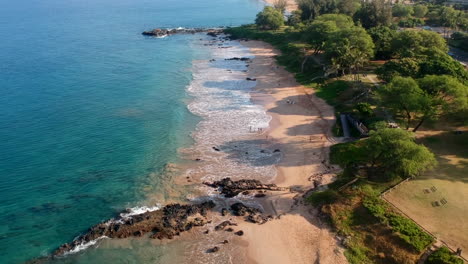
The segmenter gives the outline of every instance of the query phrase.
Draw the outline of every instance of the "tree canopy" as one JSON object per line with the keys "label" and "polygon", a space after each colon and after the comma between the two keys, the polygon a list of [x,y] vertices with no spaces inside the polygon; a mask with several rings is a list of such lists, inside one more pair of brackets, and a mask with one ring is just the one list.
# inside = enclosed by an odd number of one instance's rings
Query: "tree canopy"
{"label": "tree canopy", "polygon": [[325,55],[336,69],[343,72],[347,71],[351,71],[363,66],[363,64],[369,61],[374,56],[374,44],[371,38],[364,28],[357,26],[342,29],[332,34],[325,44]]}
{"label": "tree canopy", "polygon": [[410,17],[412,14],[413,16],[414,11],[412,6],[403,4],[395,4],[392,8],[392,15],[395,17]]}
{"label": "tree canopy", "polygon": [[368,28],[379,26],[387,26],[391,25],[392,21],[392,10],[391,1],[383,0],[376,0],[372,1],[366,1],[362,3],[361,9],[355,13],[355,19],[360,21],[363,27]]}
{"label": "tree canopy", "polygon": [[332,147],[332,161],[348,169],[353,168],[359,168],[365,170],[368,178],[375,181],[387,181],[398,177],[402,178],[418,176],[425,171],[434,167],[437,163],[433,155],[425,146],[415,143],[413,133],[404,130],[398,129],[383,128],[376,131],[371,131],[369,138],[360,141],[349,143],[339,144]]}
{"label": "tree canopy", "polygon": [[421,18],[425,17],[428,12],[428,7],[425,5],[419,4],[415,4],[413,8],[415,18],[416,17]]}
{"label": "tree canopy", "polygon": [[405,57],[398,59],[394,59],[386,62],[383,66],[379,67],[376,71],[380,79],[389,82],[396,76],[401,76],[419,78],[429,75],[448,75],[457,79],[462,83],[468,84],[468,74],[464,67],[461,64],[446,53],[437,49],[432,48],[426,50],[419,55],[414,57]]}
{"label": "tree canopy", "polygon": [[391,44],[391,48],[394,57],[413,57],[419,55],[425,51],[429,49],[437,49],[443,52],[448,52],[448,47],[446,42],[438,33],[431,31],[426,30],[418,31],[411,31],[405,30],[397,33],[392,40]]}
{"label": "tree canopy", "polygon": [[282,13],[278,10],[272,7],[268,6],[266,6],[263,11],[258,13],[255,21],[256,25],[262,29],[274,29],[272,30],[278,29],[282,26],[284,25],[284,18]]}
{"label": "tree canopy", "polygon": [[304,32],[303,37],[305,41],[311,45],[314,50],[314,54],[323,51],[326,43],[332,35],[338,31],[345,28],[349,28],[355,26],[350,16],[335,14],[328,14],[317,17]]}
{"label": "tree canopy", "polygon": [[393,112],[395,116],[400,115],[404,117],[407,130],[410,126],[412,121],[417,119],[418,121],[413,130],[414,133],[426,120],[436,120],[442,115],[460,111],[466,111],[468,108],[468,87],[461,83],[456,79],[452,77],[444,75],[429,75],[417,80],[410,77],[396,77],[388,84],[377,90],[381,100],[381,105]]}
{"label": "tree canopy", "polygon": [[379,26],[368,29],[368,32],[372,38],[374,42],[375,46],[375,57],[378,59],[387,59],[391,58],[392,54],[392,50],[391,43],[393,39],[397,33],[397,31],[385,26]]}

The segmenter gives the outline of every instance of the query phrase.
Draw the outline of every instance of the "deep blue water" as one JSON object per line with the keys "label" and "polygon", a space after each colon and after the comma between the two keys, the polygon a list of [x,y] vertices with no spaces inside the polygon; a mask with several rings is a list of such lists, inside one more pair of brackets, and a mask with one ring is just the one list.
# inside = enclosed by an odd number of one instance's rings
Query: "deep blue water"
{"label": "deep blue water", "polygon": [[[61,244],[69,241],[90,226],[113,216],[124,208],[139,205],[147,194],[141,190],[148,180],[149,172],[160,172],[166,163],[177,161],[177,148],[191,143],[189,135],[198,120],[186,110],[186,87],[191,81],[191,61],[204,57],[203,51],[194,49],[192,44],[198,36],[182,35],[161,39],[142,37],[141,31],[158,27],[186,27],[236,25],[252,22],[262,4],[255,0],[19,0],[13,1],[1,0],[0,19],[0,263],[18,263],[48,253]],[[150,190],[158,191],[157,185]]]}

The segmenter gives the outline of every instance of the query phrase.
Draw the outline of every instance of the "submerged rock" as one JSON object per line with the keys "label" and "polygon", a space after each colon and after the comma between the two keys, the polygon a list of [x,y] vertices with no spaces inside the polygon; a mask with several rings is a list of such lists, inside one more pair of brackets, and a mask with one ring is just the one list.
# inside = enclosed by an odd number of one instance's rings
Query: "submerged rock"
{"label": "submerged rock", "polygon": [[216,188],[220,188],[223,195],[228,198],[237,196],[240,193],[253,190],[263,190],[278,191],[282,191],[287,190],[287,188],[279,187],[274,184],[264,184],[257,180],[253,180],[245,179],[237,181],[234,181],[229,178],[224,178],[224,179],[210,183],[205,182],[204,184],[211,187]]}

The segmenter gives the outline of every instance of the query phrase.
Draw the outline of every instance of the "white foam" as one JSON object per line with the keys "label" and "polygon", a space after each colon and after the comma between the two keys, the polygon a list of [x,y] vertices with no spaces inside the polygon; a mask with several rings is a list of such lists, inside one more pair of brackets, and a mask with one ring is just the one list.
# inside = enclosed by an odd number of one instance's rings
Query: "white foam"
{"label": "white foam", "polygon": [[64,255],[74,254],[86,249],[94,245],[99,241],[103,239],[108,238],[107,236],[102,236],[98,238],[85,243],[82,243],[76,246],[71,250],[65,253]]}
{"label": "white foam", "polygon": [[154,211],[161,209],[161,206],[159,205],[155,205],[157,206],[150,206],[152,207],[144,206],[138,207],[128,208],[126,213],[121,213],[120,216],[122,218],[128,218],[132,216]]}

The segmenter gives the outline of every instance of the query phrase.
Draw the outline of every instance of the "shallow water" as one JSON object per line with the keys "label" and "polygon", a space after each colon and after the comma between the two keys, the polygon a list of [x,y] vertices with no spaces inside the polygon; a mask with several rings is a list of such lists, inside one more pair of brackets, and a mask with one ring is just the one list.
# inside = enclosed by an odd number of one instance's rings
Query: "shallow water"
{"label": "shallow water", "polygon": [[[192,80],[192,61],[206,60],[211,51],[200,44],[199,35],[182,35],[159,39],[143,37],[139,32],[156,27],[181,27],[236,25],[251,22],[262,5],[258,1],[242,0],[228,0],[224,1],[204,0],[189,1],[105,0],[90,1],[82,0],[60,1],[19,0],[3,2],[0,11],[0,33],[3,37],[0,43],[0,81],[2,95],[0,99],[0,213],[0,249],[0,263],[19,263],[38,256],[47,254],[61,244],[69,241],[92,225],[114,216],[124,208],[146,205],[151,206],[186,195],[184,189],[171,190],[171,175],[176,174],[168,164],[181,162],[177,149],[190,147],[193,142],[191,134],[200,118],[190,113],[186,105],[191,99],[186,89]],[[129,241],[132,246],[102,250],[108,242],[100,241],[102,245],[61,261],[88,263],[150,263],[163,258],[166,253],[171,251],[170,246],[153,247],[153,242],[142,240]],[[146,246],[153,248],[154,254],[147,255],[140,253]],[[241,102],[248,99],[241,94],[233,94]],[[122,259],[117,261],[112,252],[117,252]]]}

